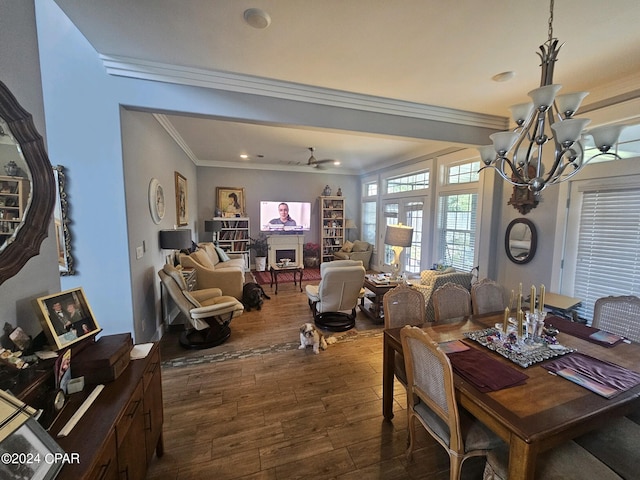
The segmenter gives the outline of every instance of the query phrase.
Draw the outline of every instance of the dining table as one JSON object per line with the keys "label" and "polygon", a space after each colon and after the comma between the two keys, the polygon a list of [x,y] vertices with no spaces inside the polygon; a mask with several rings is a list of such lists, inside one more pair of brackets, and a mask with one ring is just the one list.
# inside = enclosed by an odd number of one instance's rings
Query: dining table
{"label": "dining table", "polygon": [[[477,349],[529,377],[523,384],[493,391],[482,392],[454,370],[454,381],[458,403],[503,439],[509,446],[509,478],[526,480],[534,478],[537,454],[601,426],[614,418],[621,417],[640,408],[640,384],[619,393],[611,398],[605,398],[546,369],[542,366],[560,357],[533,364],[524,368],[475,341],[465,337],[466,332],[475,332],[492,327],[503,320],[504,312],[497,312],[492,314],[474,315],[453,323],[429,324],[421,327],[437,343],[459,340],[470,348]],[[556,337],[558,343],[590,357],[615,364],[635,372],[640,371],[640,345],[626,341],[609,348],[561,331]],[[403,353],[399,327],[383,331],[383,418],[390,421],[393,417],[393,395],[396,352]]]}

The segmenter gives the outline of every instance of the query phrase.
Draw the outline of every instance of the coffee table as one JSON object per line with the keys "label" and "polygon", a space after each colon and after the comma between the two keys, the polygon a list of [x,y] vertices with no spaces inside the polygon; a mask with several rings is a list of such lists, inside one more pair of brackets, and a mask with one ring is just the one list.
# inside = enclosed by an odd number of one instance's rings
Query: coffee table
{"label": "coffee table", "polygon": [[284,272],[293,272],[294,280],[294,286],[297,285],[297,274],[299,274],[299,280],[300,290],[302,293],[302,281],[304,265],[290,264],[286,266],[279,264],[271,264],[269,269],[271,277],[270,287],[273,288],[275,282],[275,294],[279,293],[278,292],[278,274]]}
{"label": "coffee table", "polygon": [[[365,277],[363,288],[370,291],[370,295],[365,294],[361,299],[360,310],[368,317],[373,320],[380,321],[384,321],[383,304],[383,297],[388,291],[398,286],[398,282],[382,283],[377,283]],[[372,305],[368,306],[365,303],[366,298],[370,300],[371,304]]]}

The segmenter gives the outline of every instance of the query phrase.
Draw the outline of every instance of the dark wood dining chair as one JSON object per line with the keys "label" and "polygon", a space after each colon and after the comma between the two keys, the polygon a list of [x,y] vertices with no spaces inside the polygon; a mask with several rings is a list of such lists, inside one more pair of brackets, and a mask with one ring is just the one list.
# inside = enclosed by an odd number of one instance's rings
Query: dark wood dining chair
{"label": "dark wood dining chair", "polygon": [[456,480],[460,478],[463,462],[467,459],[476,456],[482,456],[495,447],[502,445],[502,441],[482,423],[457,404],[452,366],[447,356],[427,333],[417,327],[406,326],[400,331],[407,375],[407,391],[409,443],[407,451],[407,459],[411,462],[416,440],[416,423],[420,423],[431,436],[447,451],[450,461],[450,480]]}
{"label": "dark wood dining chair", "polygon": [[626,338],[635,342],[640,342],[640,298],[633,296],[610,296],[600,298],[595,302],[592,326]]}

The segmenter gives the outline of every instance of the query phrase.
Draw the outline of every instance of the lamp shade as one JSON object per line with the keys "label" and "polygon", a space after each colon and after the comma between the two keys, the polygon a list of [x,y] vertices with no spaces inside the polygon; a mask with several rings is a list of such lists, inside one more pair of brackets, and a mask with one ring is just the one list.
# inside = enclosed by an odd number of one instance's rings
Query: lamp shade
{"label": "lamp shade", "polygon": [[205,232],[220,232],[222,228],[222,222],[218,220],[205,220],[204,225]]}
{"label": "lamp shade", "polygon": [[345,228],[348,229],[357,229],[357,227],[354,220],[352,219],[346,219]]}
{"label": "lamp shade", "polygon": [[413,233],[413,228],[400,224],[398,225],[387,225],[385,234],[385,238],[384,243],[391,246],[403,247],[407,247],[411,246]]}
{"label": "lamp shade", "polygon": [[160,247],[163,249],[168,249],[181,250],[190,248],[192,243],[191,230],[189,229],[175,229],[173,230],[161,230],[159,233]]}

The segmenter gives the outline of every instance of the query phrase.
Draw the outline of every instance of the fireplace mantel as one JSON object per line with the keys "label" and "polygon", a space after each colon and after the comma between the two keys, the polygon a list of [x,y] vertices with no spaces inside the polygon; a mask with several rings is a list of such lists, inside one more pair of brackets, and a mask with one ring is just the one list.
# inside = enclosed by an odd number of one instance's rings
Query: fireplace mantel
{"label": "fireplace mantel", "polygon": [[[302,265],[303,261],[303,255],[304,235],[294,235],[284,234],[282,235],[271,235],[267,237],[268,249],[268,261],[269,265],[274,264],[279,262],[281,258],[290,258],[292,263],[299,265]],[[292,252],[295,254],[291,257],[289,255],[291,254],[282,255],[284,251]]]}

